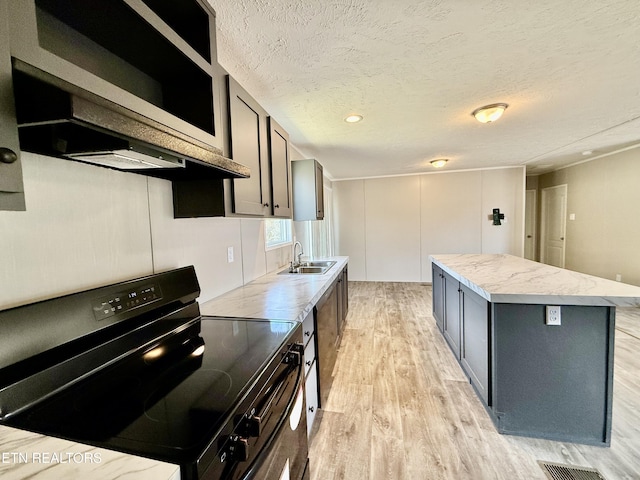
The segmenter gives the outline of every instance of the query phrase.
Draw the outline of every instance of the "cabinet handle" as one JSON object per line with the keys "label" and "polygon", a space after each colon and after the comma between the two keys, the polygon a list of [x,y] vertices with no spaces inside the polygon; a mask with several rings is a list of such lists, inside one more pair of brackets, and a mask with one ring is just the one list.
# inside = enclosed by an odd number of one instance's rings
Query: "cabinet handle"
{"label": "cabinet handle", "polygon": [[305,336],[309,337],[311,336],[311,332],[309,331],[305,331],[304,334]]}
{"label": "cabinet handle", "polygon": [[309,411],[313,413],[314,412],[314,408],[315,407],[311,406],[309,407]]}
{"label": "cabinet handle", "polygon": [[305,362],[307,366],[311,366],[312,361],[310,360],[308,360]]}
{"label": "cabinet handle", "polygon": [[16,153],[10,149],[2,147],[0,147],[0,162],[2,163],[11,164],[17,161],[18,157]]}
{"label": "cabinet handle", "polygon": [[264,207],[269,207],[269,203],[264,203]]}
{"label": "cabinet handle", "polygon": [[274,204],[274,208],[280,208],[279,205],[280,204],[276,204],[275,206]]}

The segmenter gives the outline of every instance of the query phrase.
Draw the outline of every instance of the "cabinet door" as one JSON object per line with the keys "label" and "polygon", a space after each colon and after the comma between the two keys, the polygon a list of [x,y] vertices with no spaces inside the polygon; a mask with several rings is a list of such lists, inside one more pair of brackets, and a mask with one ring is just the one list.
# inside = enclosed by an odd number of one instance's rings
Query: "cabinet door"
{"label": "cabinet door", "polygon": [[327,400],[333,379],[333,371],[337,357],[337,348],[338,334],[336,284],[333,284],[318,303],[316,307],[316,338],[317,345],[316,356],[318,364],[319,376],[320,407],[324,408]]}
{"label": "cabinet door", "polygon": [[491,406],[489,382],[489,303],[478,295],[463,285],[461,289],[462,326],[461,355],[461,364],[479,394],[488,406]]}
{"label": "cabinet door", "polygon": [[449,275],[443,272],[444,278],[444,324],[443,333],[454,354],[459,361],[460,359],[460,340],[461,334],[460,307],[459,282]]}
{"label": "cabinet door", "polygon": [[289,137],[286,131],[272,119],[274,118],[269,117],[269,144],[273,213],[274,216],[279,217],[291,218],[292,214],[291,203],[291,190],[290,186],[291,182],[289,150]]}
{"label": "cabinet door", "polygon": [[348,304],[349,306],[348,293],[349,290],[348,285],[348,266],[345,266],[342,275],[343,282],[342,285],[342,291],[343,299],[342,303],[343,307],[343,316],[342,320],[345,321],[348,313]]}
{"label": "cabinet door", "polygon": [[0,210],[25,210],[25,203],[17,126],[13,94],[11,63],[11,56],[9,43],[8,10],[8,0],[0,0]]}
{"label": "cabinet door", "polygon": [[316,197],[316,219],[320,220],[324,219],[324,194],[323,169],[322,165],[316,162],[315,167],[316,170],[315,175],[316,189],[315,187]]}
{"label": "cabinet door", "polygon": [[318,220],[323,220],[324,216],[323,197],[323,167],[314,159],[305,159],[292,162],[293,192],[293,218],[295,221]]}
{"label": "cabinet door", "polygon": [[270,215],[271,209],[269,192],[266,113],[254,99],[231,77],[227,75],[229,102],[229,136],[231,159],[250,168],[251,176],[245,179],[236,179],[232,180],[233,213],[264,216]]}
{"label": "cabinet door", "polygon": [[432,264],[432,304],[433,316],[440,331],[443,332],[444,326],[444,298],[443,277],[442,269],[434,264]]}
{"label": "cabinet door", "polygon": [[345,302],[344,294],[345,286],[345,281],[344,272],[342,272],[338,276],[336,285],[337,293],[337,325],[338,343],[337,342],[338,348],[341,342],[343,327],[344,329],[344,320],[346,316],[345,307],[346,309]]}
{"label": "cabinet door", "polygon": [[314,362],[306,377],[305,388],[306,402],[307,436],[309,440],[313,429],[313,424],[315,419],[318,407],[318,392],[317,369],[317,362]]}

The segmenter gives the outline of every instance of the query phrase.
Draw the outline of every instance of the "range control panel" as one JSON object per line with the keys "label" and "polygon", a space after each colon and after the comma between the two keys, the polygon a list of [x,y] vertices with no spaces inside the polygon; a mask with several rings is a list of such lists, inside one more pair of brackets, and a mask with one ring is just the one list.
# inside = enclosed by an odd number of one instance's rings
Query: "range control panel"
{"label": "range control panel", "polygon": [[156,284],[152,284],[129,291],[120,292],[97,300],[92,304],[94,315],[97,320],[102,320],[115,315],[121,314],[134,309],[151,303],[162,298],[160,287]]}

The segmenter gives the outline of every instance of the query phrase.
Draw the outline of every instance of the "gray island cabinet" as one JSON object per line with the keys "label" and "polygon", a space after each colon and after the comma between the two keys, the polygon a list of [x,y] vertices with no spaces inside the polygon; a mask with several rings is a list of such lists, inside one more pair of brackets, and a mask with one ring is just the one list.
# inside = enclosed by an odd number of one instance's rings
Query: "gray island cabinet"
{"label": "gray island cabinet", "polygon": [[610,446],[612,414],[615,314],[615,306],[640,306],[640,288],[503,254],[445,254],[431,256],[433,275],[433,315],[436,323],[487,410],[500,433],[606,446]]}

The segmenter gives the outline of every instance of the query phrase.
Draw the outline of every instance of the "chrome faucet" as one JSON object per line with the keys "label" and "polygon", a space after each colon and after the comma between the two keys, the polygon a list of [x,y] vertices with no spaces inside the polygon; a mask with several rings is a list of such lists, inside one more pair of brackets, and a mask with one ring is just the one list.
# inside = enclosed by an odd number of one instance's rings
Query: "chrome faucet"
{"label": "chrome faucet", "polygon": [[297,263],[292,263],[292,267],[296,267],[300,266],[301,262],[301,256],[304,254],[301,242],[297,241],[294,243],[293,250],[293,256],[295,260],[296,254],[296,247],[300,245],[300,252],[297,257]]}

